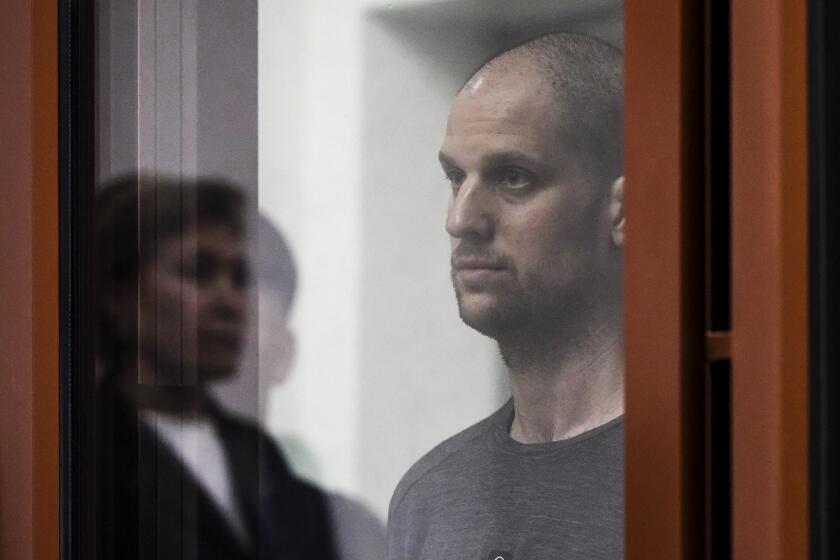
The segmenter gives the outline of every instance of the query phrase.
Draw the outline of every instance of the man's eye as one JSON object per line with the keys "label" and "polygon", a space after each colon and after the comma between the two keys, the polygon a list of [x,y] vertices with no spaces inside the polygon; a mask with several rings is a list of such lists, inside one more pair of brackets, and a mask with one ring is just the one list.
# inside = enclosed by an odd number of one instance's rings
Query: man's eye
{"label": "man's eye", "polygon": [[459,187],[463,182],[465,178],[465,174],[461,171],[457,169],[449,169],[445,171],[445,176],[446,180],[450,183],[453,188]]}
{"label": "man's eye", "polygon": [[499,173],[498,180],[499,185],[505,188],[512,189],[523,189],[529,187],[532,183],[532,177],[527,172],[517,169],[505,169]]}

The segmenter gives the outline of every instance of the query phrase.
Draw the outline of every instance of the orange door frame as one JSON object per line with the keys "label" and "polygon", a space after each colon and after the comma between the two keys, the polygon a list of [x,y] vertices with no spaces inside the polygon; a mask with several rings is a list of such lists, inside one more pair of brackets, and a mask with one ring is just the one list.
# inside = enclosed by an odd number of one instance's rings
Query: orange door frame
{"label": "orange door frame", "polygon": [[[731,24],[732,166],[732,470],[733,560],[803,559],[808,557],[808,286],[807,3],[795,0],[732,0]],[[626,273],[626,559],[700,558],[704,553],[700,464],[703,460],[695,442],[702,437],[697,418],[702,356],[695,303],[704,297],[692,264],[699,249],[690,230],[698,225],[690,207],[702,173],[691,156],[699,123],[691,116],[701,108],[693,69],[698,46],[692,2],[630,1],[625,3],[627,232]]]}
{"label": "orange door frame", "polygon": [[3,177],[3,199],[0,209],[0,358],[0,377],[0,558],[16,560],[58,558],[59,545],[58,302],[58,43],[57,2],[41,0],[23,0],[5,5],[0,32],[6,43],[0,52],[5,79],[0,94],[0,120],[4,141],[0,156],[0,171]]}
{"label": "orange door frame", "polygon": [[703,241],[703,14],[700,1],[626,0],[625,5],[625,172],[626,238],[625,261],[625,405],[626,414],[625,497],[626,559],[631,560],[668,560],[704,557],[703,462],[703,371],[705,355]]}
{"label": "orange door frame", "polygon": [[733,336],[732,340],[733,390],[733,560],[763,560],[804,559],[808,557],[808,260],[807,2],[794,0],[732,0],[732,96]]}

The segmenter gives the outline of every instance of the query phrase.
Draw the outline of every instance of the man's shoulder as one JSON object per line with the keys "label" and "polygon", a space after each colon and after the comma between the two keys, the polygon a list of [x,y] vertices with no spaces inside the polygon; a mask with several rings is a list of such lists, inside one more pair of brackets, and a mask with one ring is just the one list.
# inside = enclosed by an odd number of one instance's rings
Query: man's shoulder
{"label": "man's shoulder", "polygon": [[445,440],[433,448],[413,464],[399,482],[391,500],[389,517],[393,515],[400,505],[413,490],[426,479],[443,473],[445,479],[452,479],[446,474],[449,469],[460,470],[461,462],[469,460],[476,451],[487,447],[487,438],[499,420],[499,416],[503,414],[508,405],[506,405],[489,416]]}

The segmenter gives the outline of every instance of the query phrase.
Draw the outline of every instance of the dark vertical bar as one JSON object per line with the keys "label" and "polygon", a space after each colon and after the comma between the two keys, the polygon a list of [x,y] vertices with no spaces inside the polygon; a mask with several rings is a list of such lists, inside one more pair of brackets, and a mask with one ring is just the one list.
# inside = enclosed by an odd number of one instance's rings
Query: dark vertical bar
{"label": "dark vertical bar", "polygon": [[728,0],[709,0],[707,5],[708,13],[708,77],[706,85],[707,91],[708,128],[707,147],[708,165],[707,169],[708,233],[708,324],[711,331],[728,331],[731,326],[731,304],[730,199],[731,195],[730,180],[731,171],[730,158],[731,145],[730,140],[730,101],[730,6]]}
{"label": "dark vertical bar", "polygon": [[837,342],[840,338],[840,299],[837,294],[840,278],[838,267],[840,260],[840,197],[836,194],[840,175],[840,109],[837,102],[840,97],[840,39],[836,30],[840,19],[840,8],[837,3],[826,0],[810,0],[809,5],[809,194],[809,285],[810,453],[810,555],[813,560],[827,560],[840,557],[840,539],[837,529],[840,524],[840,485],[837,480],[840,469],[840,386],[840,353]]}
{"label": "dark vertical bar", "polygon": [[95,382],[92,334],[92,223],[94,172],[94,83],[93,2],[59,1],[59,309],[60,330],[60,547],[62,560],[95,558],[94,535],[96,473],[93,449],[93,391]]}
{"label": "dark vertical bar", "polygon": [[[730,23],[730,0],[706,0],[705,5],[706,28],[705,87],[706,142],[705,147],[706,247],[706,323],[708,331],[729,331],[731,326],[731,166]],[[706,421],[705,429],[706,449],[706,522],[707,556],[708,560],[726,560],[732,557],[731,476],[731,364],[729,360],[719,360],[709,364],[705,371]]]}
{"label": "dark vertical bar", "polygon": [[707,382],[708,408],[708,419],[707,494],[708,515],[707,520],[709,560],[726,560],[732,558],[731,473],[732,457],[731,448],[731,362],[726,359],[709,364]]}

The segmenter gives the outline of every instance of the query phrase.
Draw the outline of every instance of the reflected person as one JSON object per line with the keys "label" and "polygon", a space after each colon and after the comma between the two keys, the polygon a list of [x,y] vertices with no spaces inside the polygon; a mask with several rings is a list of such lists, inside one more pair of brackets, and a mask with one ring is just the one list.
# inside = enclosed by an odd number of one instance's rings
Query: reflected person
{"label": "reflected person", "polygon": [[513,399],[488,418],[449,439],[421,458],[401,480],[390,502],[387,557],[391,560],[428,558],[610,560],[623,556],[623,411],[622,264],[623,260],[622,53],[593,38],[566,33],[540,37],[500,54],[481,67],[460,90],[452,105],[439,158],[452,192],[445,227],[451,239],[451,274],[460,316],[467,325],[496,340],[507,369]]}
{"label": "reflected person", "polygon": [[225,411],[210,398],[207,385],[236,373],[246,330],[252,265],[247,255],[247,200],[239,188],[218,180],[127,175],[104,186],[98,193],[96,204],[98,355],[103,372],[97,392],[98,497],[98,557],[126,559],[234,559],[307,558],[328,560],[335,557],[329,517],[322,492],[293,476],[278,448],[256,426]]}
{"label": "reflected person", "polygon": [[[244,364],[238,380],[248,390],[253,391],[256,386],[258,417],[267,423],[268,397],[274,388],[280,390],[292,373],[296,355],[297,336],[289,318],[297,295],[298,277],[296,261],[284,235],[266,216],[260,214],[256,231],[256,257],[254,264],[257,287],[259,325],[258,332],[250,334],[258,339],[258,368]],[[383,557],[385,546],[385,529],[380,520],[359,501],[335,492],[324,492],[338,560],[377,560]],[[293,466],[301,455],[308,456],[304,441],[294,440],[294,448],[286,438],[284,448]],[[218,394],[221,404],[227,404],[235,394]]]}

